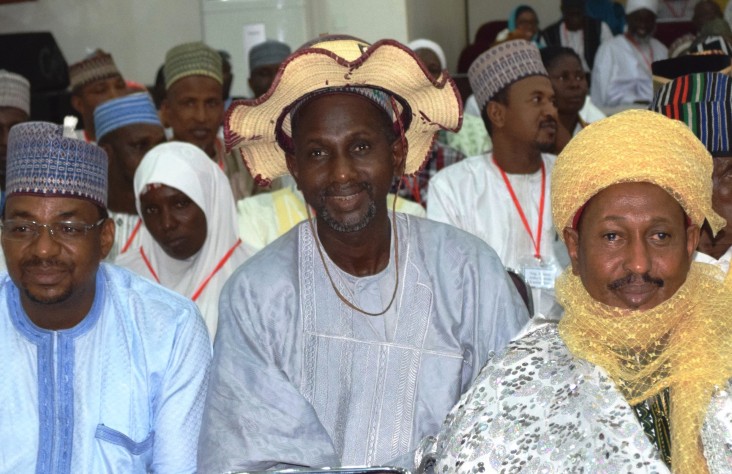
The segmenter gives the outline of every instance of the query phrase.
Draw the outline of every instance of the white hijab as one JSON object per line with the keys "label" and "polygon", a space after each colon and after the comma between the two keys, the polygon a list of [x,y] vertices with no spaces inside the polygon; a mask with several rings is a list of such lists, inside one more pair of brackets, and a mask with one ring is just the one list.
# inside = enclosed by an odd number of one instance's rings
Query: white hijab
{"label": "white hijab", "polygon": [[206,323],[212,340],[217,329],[219,295],[228,277],[252,252],[240,242],[237,231],[237,215],[234,197],[226,175],[202,150],[192,144],[181,142],[168,142],[156,146],[145,155],[134,175],[134,189],[138,214],[142,215],[140,203],[140,197],[149,184],[162,184],[176,189],[187,195],[203,212],[206,218],[207,230],[206,240],[198,253],[186,260],[177,260],[167,254],[143,225],[140,237],[140,248],[126,252],[117,259],[117,263],[151,279],[156,279],[142,256],[146,256],[161,285],[189,298],[193,296],[233,247],[233,252],[223,265],[208,282],[196,300]]}

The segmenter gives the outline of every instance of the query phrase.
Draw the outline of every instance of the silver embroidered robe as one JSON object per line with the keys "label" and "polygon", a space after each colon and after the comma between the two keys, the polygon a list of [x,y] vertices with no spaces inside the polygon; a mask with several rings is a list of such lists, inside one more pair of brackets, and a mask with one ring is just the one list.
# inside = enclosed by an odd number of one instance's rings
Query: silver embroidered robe
{"label": "silver embroidered robe", "polygon": [[[481,240],[450,226],[397,213],[399,240],[399,286],[394,305],[384,316],[370,317],[354,311],[340,301],[331,287],[307,222],[301,224],[251,258],[232,276],[222,294],[210,387],[199,446],[199,472],[293,466],[375,465],[393,462],[410,466],[420,438],[435,434],[450,409],[474,379],[492,351],[502,349],[527,321],[527,312],[495,253]],[[326,256],[326,263],[342,294],[368,310],[377,311],[388,305],[394,286],[394,254],[386,269],[376,275],[358,278],[342,273]]]}
{"label": "silver embroidered robe", "polygon": [[[573,356],[560,338],[554,322],[533,327],[526,336],[511,343],[505,353],[490,359],[473,385],[451,412],[438,436],[425,439],[417,454],[417,463],[430,472],[448,473],[465,472],[504,473],[669,473],[657,450],[645,434],[632,408],[603,369]],[[732,473],[732,401],[727,385],[717,391],[711,402],[702,432],[705,455],[711,474]]]}

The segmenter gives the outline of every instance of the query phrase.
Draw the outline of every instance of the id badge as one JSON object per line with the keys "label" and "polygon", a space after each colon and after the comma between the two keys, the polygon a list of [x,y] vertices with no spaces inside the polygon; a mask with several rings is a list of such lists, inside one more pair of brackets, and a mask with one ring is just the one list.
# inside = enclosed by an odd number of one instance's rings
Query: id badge
{"label": "id badge", "polygon": [[527,284],[533,288],[542,289],[554,289],[555,280],[560,273],[556,264],[545,260],[532,257],[522,261],[520,270],[523,277]]}

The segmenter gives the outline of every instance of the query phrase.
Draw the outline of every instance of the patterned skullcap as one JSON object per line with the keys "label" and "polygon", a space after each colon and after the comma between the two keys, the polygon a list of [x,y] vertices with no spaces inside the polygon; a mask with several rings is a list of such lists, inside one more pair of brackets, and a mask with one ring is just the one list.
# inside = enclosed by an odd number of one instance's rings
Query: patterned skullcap
{"label": "patterned skullcap", "polygon": [[64,126],[46,122],[25,122],[11,128],[8,139],[6,192],[8,197],[15,194],[82,198],[105,208],[107,204],[107,179],[108,157],[102,148],[78,139],[64,136]]}
{"label": "patterned skullcap", "polygon": [[710,72],[685,75],[666,84],[657,92],[649,109],[685,123],[713,155],[732,155],[732,147],[730,143],[732,130],[732,81],[728,75]]}
{"label": "patterned skullcap", "polygon": [[97,51],[83,60],[73,64],[69,67],[70,89],[74,91],[85,85],[98,80],[109,78],[122,75],[116,66],[111,55],[101,51]]}
{"label": "patterned skullcap", "polygon": [[524,78],[537,75],[548,76],[547,72],[542,62],[539,50],[535,44],[524,40],[514,40],[499,44],[482,53],[471,65],[468,71],[468,78],[480,109],[484,109],[485,105],[502,89]]}
{"label": "patterned skullcap", "polygon": [[291,53],[291,49],[287,44],[273,40],[268,40],[252,47],[249,52],[249,70],[252,71],[261,66],[282,63]]}
{"label": "patterned skullcap", "polygon": [[625,10],[626,16],[634,12],[642,9],[646,9],[652,12],[657,15],[658,13],[658,0],[627,0]]}
{"label": "patterned skullcap", "polygon": [[630,182],[649,182],[662,188],[678,201],[693,223],[701,227],[706,218],[714,234],[726,224],[725,220],[712,209],[712,158],[704,146],[685,125],[655,112],[644,110],[629,110],[591,124],[578,133],[563,150],[558,157],[552,172],[551,196],[553,219],[561,238],[565,227],[573,227],[574,219],[578,212],[597,193],[614,184]]}
{"label": "patterned skullcap", "polygon": [[162,128],[162,125],[152,100],[147,93],[142,92],[128,95],[110,100],[98,106],[94,112],[94,119],[97,142],[101,142],[102,138],[107,134],[120,128],[133,124],[147,124],[156,125]]}
{"label": "patterned skullcap", "polygon": [[28,80],[18,74],[12,73],[3,69],[0,72],[0,107],[13,107],[21,110],[30,116],[30,85]]}
{"label": "patterned skullcap", "polygon": [[175,82],[186,77],[197,75],[211,77],[221,84],[223,84],[223,75],[221,54],[200,41],[182,44],[174,47],[167,52],[164,67],[164,72],[166,91]]}

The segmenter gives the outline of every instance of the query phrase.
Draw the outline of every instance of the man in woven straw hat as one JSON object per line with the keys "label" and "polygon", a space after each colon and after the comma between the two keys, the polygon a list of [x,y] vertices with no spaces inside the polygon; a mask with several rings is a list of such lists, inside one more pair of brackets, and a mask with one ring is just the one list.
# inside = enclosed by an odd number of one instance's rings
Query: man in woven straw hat
{"label": "man in woven straw hat", "polygon": [[557,111],[554,104],[554,92],[538,48],[532,43],[522,40],[515,40],[502,43],[488,50],[474,61],[468,73],[485,126],[493,142],[493,151],[466,159],[437,173],[430,182],[430,198],[427,210],[428,218],[454,225],[479,237],[496,250],[504,266],[522,275],[532,288],[535,311],[546,317],[557,319],[561,316],[561,309],[555,302],[553,290],[555,278],[568,261],[565,250],[553,229],[549,207],[549,181],[556,157],[547,153],[554,149],[557,127]]}
{"label": "man in woven straw hat", "polygon": [[453,410],[436,442],[424,444],[424,462],[437,460],[436,471],[469,471],[481,465],[534,472],[584,472],[683,473],[730,472],[732,403],[729,380],[732,375],[732,296],[722,282],[717,267],[692,261],[705,218],[713,233],[726,223],[712,208],[712,157],[687,126],[651,111],[628,111],[589,125],[559,154],[552,180],[552,213],[573,261],[557,282],[557,295],[566,312],[559,324],[542,324],[530,329],[526,336],[511,343],[506,353],[489,361],[474,385]]}
{"label": "man in woven straw hat", "polygon": [[258,99],[233,105],[226,119],[227,145],[243,158],[254,176],[265,182],[290,171],[315,215],[252,257],[232,276],[222,294],[213,373],[199,445],[199,471],[262,470],[273,466],[410,465],[419,439],[435,433],[446,413],[468,386],[491,351],[502,349],[527,321],[526,311],[494,252],[479,240],[452,227],[387,210],[386,197],[394,179],[420,169],[437,130],[460,127],[460,102],[451,79],[433,80],[409,48],[389,39],[370,44],[350,37],[323,37],[299,49],[282,64],[269,91]]}

